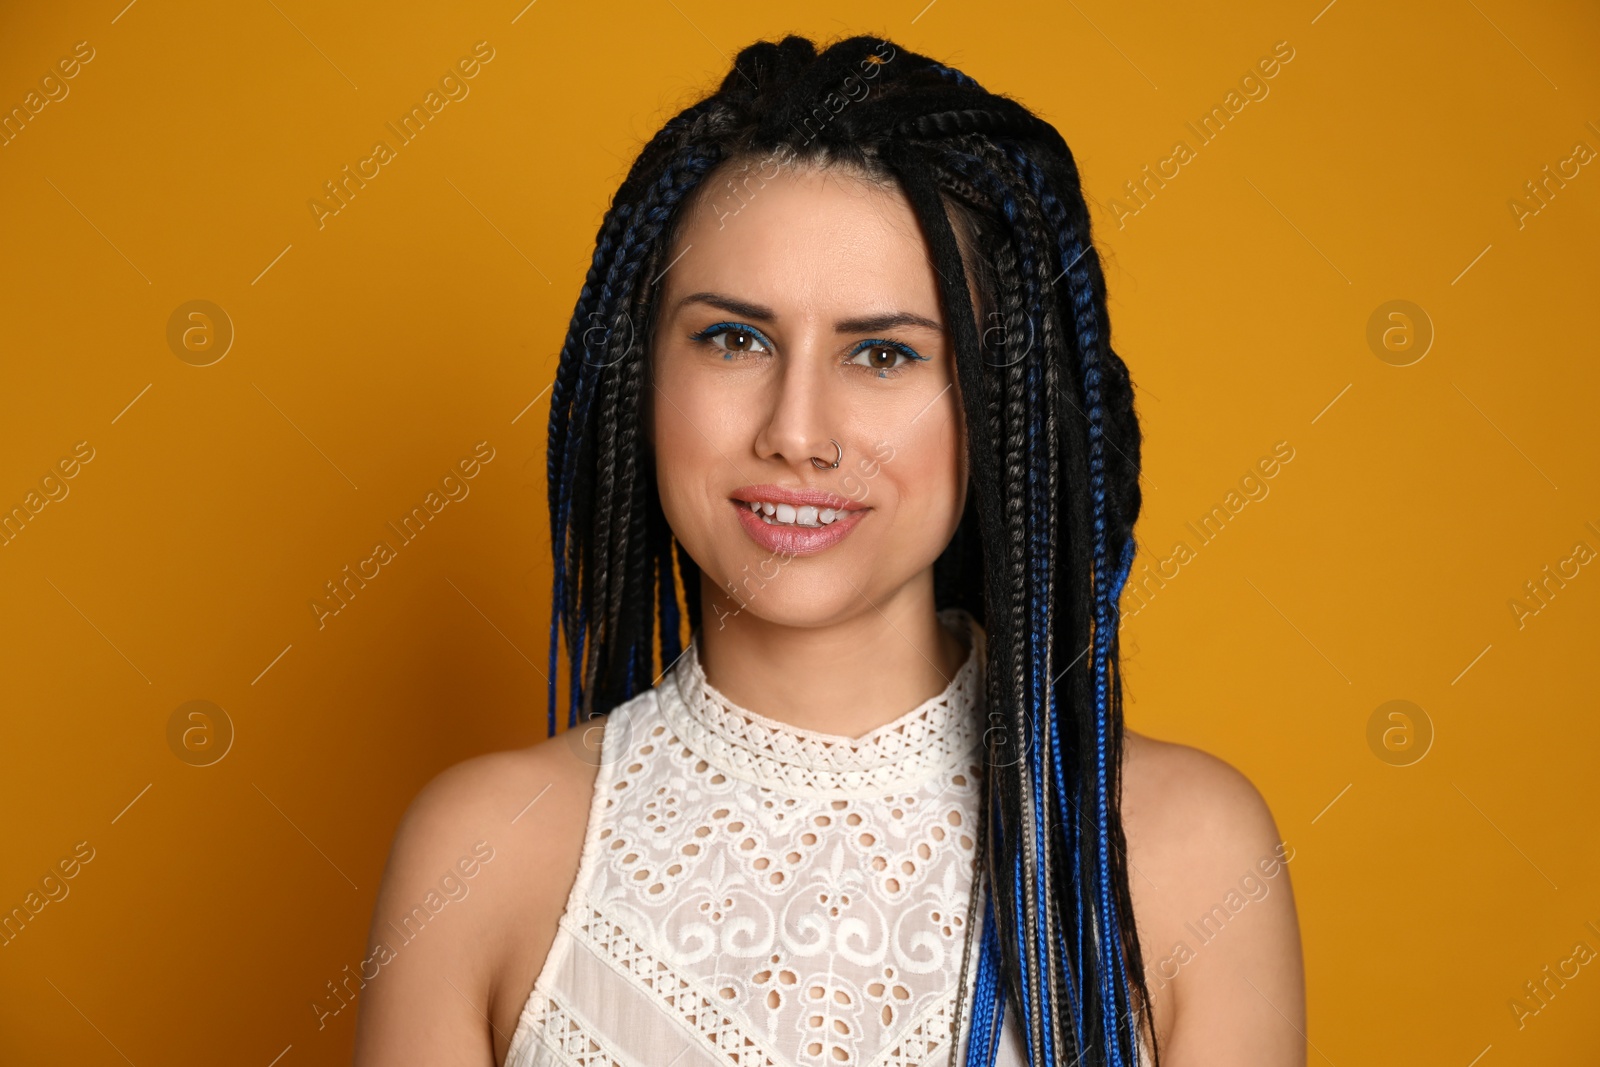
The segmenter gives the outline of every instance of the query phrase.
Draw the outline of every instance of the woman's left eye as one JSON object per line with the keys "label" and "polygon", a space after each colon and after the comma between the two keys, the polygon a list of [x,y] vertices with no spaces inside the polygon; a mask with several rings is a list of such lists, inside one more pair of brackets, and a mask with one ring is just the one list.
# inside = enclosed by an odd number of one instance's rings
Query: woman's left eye
{"label": "woman's left eye", "polygon": [[771,349],[765,338],[755,330],[737,323],[718,323],[689,335],[689,340],[702,344],[707,344],[724,354],[724,359],[732,359],[734,355],[759,354],[770,354]]}
{"label": "woman's left eye", "polygon": [[[914,361],[927,361],[927,357],[921,356],[907,346],[897,342],[881,341],[868,341],[861,344],[856,350],[850,362],[854,365],[862,366],[879,371],[882,377],[892,376],[898,373],[907,365]],[[905,357],[902,363],[898,357]]]}

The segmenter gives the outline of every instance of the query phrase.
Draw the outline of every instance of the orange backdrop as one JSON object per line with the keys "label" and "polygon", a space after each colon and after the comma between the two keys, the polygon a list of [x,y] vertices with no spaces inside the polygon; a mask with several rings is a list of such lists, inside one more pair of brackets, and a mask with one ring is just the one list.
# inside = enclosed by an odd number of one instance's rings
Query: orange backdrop
{"label": "orange backdrop", "polygon": [[1124,610],[1131,724],[1223,755],[1260,785],[1289,844],[1306,948],[1311,1062],[1469,1065],[1593,1062],[1600,1053],[1600,933],[1595,706],[1600,490],[1594,441],[1595,343],[1578,305],[1594,289],[1600,234],[1600,15],[1587,3],[1213,5],[1206,11],[1004,2],[531,4],[110,3],[9,5],[0,37],[0,197],[6,205],[0,291],[0,508],[5,663],[0,1062],[69,1064],[348,1063],[355,1011],[330,1012],[330,982],[358,961],[392,831],[419,786],[455,760],[543,738],[549,590],[544,464],[548,384],[607,198],[642,142],[758,36],[872,32],[949,61],[1055,121],[1079,157],[1106,261],[1118,348],[1132,368],[1148,441],[1141,547]]}

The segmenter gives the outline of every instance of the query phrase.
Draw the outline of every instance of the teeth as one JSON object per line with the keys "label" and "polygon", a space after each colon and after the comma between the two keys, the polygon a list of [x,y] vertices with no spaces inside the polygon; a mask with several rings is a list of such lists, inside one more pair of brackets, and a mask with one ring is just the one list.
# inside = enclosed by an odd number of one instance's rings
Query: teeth
{"label": "teeth", "polygon": [[788,503],[761,501],[751,501],[748,506],[753,513],[761,516],[768,525],[793,525],[805,527],[817,527],[831,524],[845,513],[843,509],[823,508],[807,505],[797,507]]}

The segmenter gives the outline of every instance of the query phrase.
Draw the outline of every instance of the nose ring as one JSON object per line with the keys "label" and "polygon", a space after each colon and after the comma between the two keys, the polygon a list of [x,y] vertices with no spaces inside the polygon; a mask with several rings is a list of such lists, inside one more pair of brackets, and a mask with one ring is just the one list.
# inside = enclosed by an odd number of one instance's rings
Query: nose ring
{"label": "nose ring", "polygon": [[814,456],[811,460],[812,464],[820,469],[836,469],[839,465],[842,458],[842,448],[836,440],[830,438],[830,442],[834,445],[837,453],[835,461],[831,464],[819,462]]}

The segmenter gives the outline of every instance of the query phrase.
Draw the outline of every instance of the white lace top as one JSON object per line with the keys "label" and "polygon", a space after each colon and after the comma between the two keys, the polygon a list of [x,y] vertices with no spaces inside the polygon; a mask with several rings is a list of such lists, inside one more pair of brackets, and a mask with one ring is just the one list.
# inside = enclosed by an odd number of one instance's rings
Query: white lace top
{"label": "white lace top", "polygon": [[[659,684],[609,713],[580,864],[556,937],[511,1040],[505,1067],[903,1067],[946,1064],[969,915],[982,915],[969,907],[982,768],[980,721],[984,631],[966,611],[948,608],[939,617],[969,644],[968,658],[943,693],[858,739],[807,731],[735,706],[707,682],[698,657],[698,634]],[[999,1065],[1024,1067],[1026,1060],[1015,1014],[1008,1006]],[[970,1015],[972,973],[962,1014]],[[965,1055],[965,1020],[958,1055]]]}

